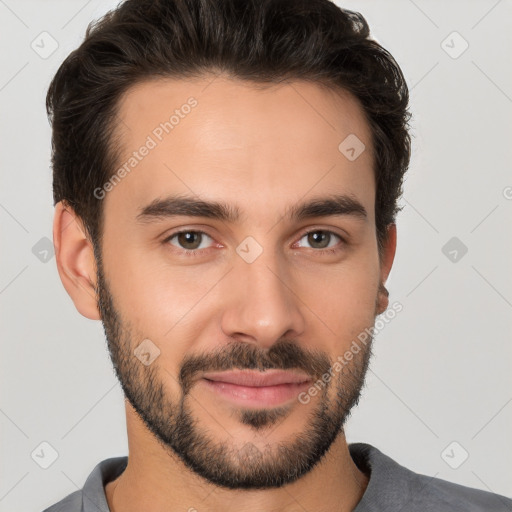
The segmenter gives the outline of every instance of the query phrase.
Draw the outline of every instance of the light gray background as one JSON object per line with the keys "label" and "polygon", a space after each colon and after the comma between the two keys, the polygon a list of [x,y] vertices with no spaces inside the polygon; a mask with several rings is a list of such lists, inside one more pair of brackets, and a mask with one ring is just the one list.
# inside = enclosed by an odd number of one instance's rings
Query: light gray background
{"label": "light gray background", "polygon": [[[512,104],[511,37],[512,2],[503,0],[453,1],[398,0],[385,2],[369,1],[337,2],[366,16],[375,37],[398,59],[411,89],[411,108],[413,112],[414,155],[405,185],[404,208],[398,219],[398,250],[388,285],[390,301],[403,303],[404,310],[379,333],[364,394],[347,427],[348,440],[369,442],[414,471],[512,497],[512,443],[510,437],[512,414],[512,276],[512,222],[511,121]],[[58,277],[54,256],[44,263],[44,245],[33,248],[43,237],[52,238],[52,207],[50,160],[50,131],[44,109],[45,94],[51,78],[66,55],[81,42],[87,23],[115,5],[115,1],[30,1],[0,0],[0,40],[1,168],[0,213],[2,258],[0,267],[1,345],[0,422],[1,430],[0,511],[39,511],[79,488],[98,461],[127,453],[123,397],[110,365],[101,324],[84,318],[75,310]],[[47,469],[40,468],[30,455],[45,440],[58,451],[58,459]],[[60,46],[44,60],[30,46],[44,30],[50,33]],[[455,236],[469,249],[456,263],[446,257],[441,248]],[[451,468],[441,454],[455,440],[455,451],[448,450],[452,465],[467,451],[470,457],[457,469]],[[450,57],[462,48],[463,41],[455,35],[445,40],[455,30],[469,43],[469,48],[457,58]]]}

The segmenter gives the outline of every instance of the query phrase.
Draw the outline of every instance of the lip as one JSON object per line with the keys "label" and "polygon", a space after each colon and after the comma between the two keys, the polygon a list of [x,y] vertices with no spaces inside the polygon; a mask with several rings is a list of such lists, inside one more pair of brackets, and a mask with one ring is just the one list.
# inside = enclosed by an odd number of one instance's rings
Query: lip
{"label": "lip", "polygon": [[310,377],[304,373],[278,370],[269,370],[264,372],[247,370],[238,370],[236,371],[226,371],[210,373],[204,373],[203,378],[211,381],[227,383],[247,387],[263,387],[280,385],[285,384],[300,384],[311,381]]}
{"label": "lip", "polygon": [[207,388],[223,398],[239,406],[252,407],[274,407],[298,398],[300,392],[310,386],[312,381],[307,375],[283,371],[254,372],[248,371],[238,371],[236,372],[224,372],[205,374],[201,380]]}

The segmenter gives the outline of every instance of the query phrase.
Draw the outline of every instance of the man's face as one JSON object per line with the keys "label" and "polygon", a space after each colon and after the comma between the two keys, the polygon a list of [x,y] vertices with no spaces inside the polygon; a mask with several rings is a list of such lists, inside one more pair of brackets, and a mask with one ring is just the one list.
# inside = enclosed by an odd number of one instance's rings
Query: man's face
{"label": "man's face", "polygon": [[[113,363],[130,404],[143,420],[148,435],[154,435],[173,457],[177,455],[193,471],[217,485],[232,488],[274,488],[293,481],[311,470],[339,435],[351,408],[357,403],[370,356],[370,341],[306,399],[304,394],[340,359],[361,332],[374,325],[375,317],[387,304],[378,290],[382,275],[377,250],[374,213],[375,191],[369,130],[358,103],[344,92],[337,95],[311,83],[298,82],[261,89],[239,81],[207,78],[193,81],[152,81],[133,87],[121,100],[117,135],[122,144],[120,167],[138,152],[124,176],[103,198],[104,218],[102,257],[98,270],[100,307]],[[274,401],[230,396],[207,384],[204,373],[235,370],[288,370],[305,374],[311,382]],[[204,216],[164,214],[165,208],[145,208],[171,196],[225,204],[240,214],[237,220]],[[295,205],[343,195],[360,204],[367,213],[335,215],[319,210],[314,217],[287,216]],[[352,133],[367,147],[354,161],[352,152],[341,152],[338,146]],[[171,127],[161,128],[178,109]],[[190,108],[183,107],[191,96],[197,102]]]}

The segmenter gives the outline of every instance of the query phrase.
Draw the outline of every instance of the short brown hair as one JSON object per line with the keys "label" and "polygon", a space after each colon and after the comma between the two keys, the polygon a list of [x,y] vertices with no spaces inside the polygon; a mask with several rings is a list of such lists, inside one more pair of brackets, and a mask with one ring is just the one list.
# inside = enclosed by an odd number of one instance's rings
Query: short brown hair
{"label": "short brown hair", "polygon": [[47,112],[52,125],[53,203],[64,199],[82,220],[95,248],[102,237],[102,203],[92,192],[110,179],[116,168],[117,146],[111,135],[114,131],[116,111],[121,95],[136,83],[158,76],[178,78],[201,76],[213,70],[220,70],[233,78],[263,83],[277,83],[285,80],[302,79],[349,91],[359,100],[371,128],[376,186],[375,216],[379,255],[382,250],[388,224],[395,222],[404,175],[410,160],[408,89],[400,68],[390,53],[370,37],[369,25],[361,14],[340,8],[328,0],[127,0],[88,27],[83,43],[65,59],[51,82],[47,96]]}

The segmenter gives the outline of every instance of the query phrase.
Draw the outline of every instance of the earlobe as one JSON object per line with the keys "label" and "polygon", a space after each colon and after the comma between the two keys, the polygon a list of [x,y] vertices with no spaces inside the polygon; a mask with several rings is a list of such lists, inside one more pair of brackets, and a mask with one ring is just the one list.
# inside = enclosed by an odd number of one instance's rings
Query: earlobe
{"label": "earlobe", "polygon": [[385,285],[386,282],[392,267],[396,251],[397,237],[396,224],[388,224],[387,231],[387,236],[384,245],[381,261],[381,280],[379,287],[377,305],[377,314],[381,314],[386,310],[389,304],[389,298],[388,300],[389,293]]}
{"label": "earlobe", "polygon": [[53,227],[53,237],[57,266],[60,278],[67,292],[73,301],[78,311],[87,318],[94,320],[101,319],[98,309],[96,291],[96,265],[92,243],[88,239],[82,222],[76,215],[71,207],[61,200],[55,207]]}

